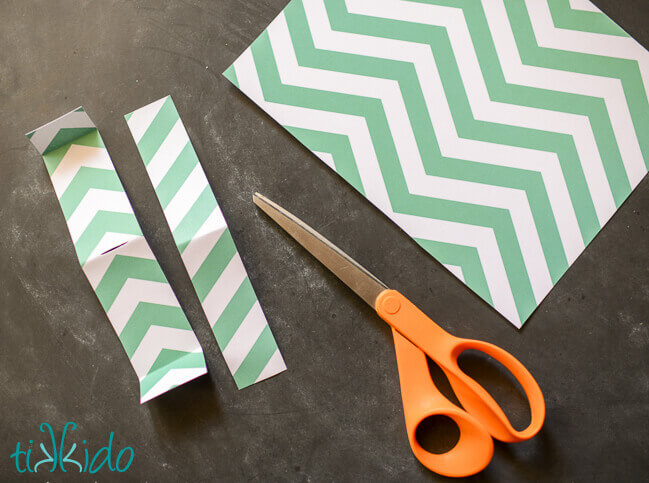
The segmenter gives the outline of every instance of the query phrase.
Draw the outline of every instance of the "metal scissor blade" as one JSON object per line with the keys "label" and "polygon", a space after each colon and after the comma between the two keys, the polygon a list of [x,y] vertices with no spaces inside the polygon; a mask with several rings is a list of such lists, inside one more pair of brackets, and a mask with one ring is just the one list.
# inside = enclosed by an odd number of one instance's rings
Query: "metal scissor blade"
{"label": "metal scissor blade", "polygon": [[379,294],[388,288],[387,286],[344,252],[308,225],[283,208],[259,193],[254,193],[253,198],[254,203],[260,208],[278,224],[301,245],[374,309],[376,300]]}

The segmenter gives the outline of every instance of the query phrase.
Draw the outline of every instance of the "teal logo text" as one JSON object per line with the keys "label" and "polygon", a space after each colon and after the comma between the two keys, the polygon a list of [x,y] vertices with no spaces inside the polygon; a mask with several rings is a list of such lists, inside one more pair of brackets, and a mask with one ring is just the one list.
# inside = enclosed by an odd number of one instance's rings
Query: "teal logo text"
{"label": "teal logo text", "polygon": [[[94,453],[86,446],[86,439],[82,440],[83,449],[79,447],[76,442],[70,441],[74,438],[69,434],[77,428],[77,424],[73,422],[67,422],[64,427],[60,438],[58,441],[50,424],[44,422],[40,426],[40,431],[50,440],[45,443],[41,442],[38,447],[40,451],[33,447],[34,443],[31,438],[25,450],[21,449],[21,442],[17,442],[15,452],[10,455],[10,459],[14,460],[16,470],[21,473],[35,473],[39,470],[53,472],[58,470],[65,473],[69,470],[95,474],[105,466],[111,471],[124,472],[132,465],[134,457],[134,450],[128,445],[118,452],[113,448],[114,432],[110,432],[107,444]],[[74,453],[79,448],[78,454]]]}

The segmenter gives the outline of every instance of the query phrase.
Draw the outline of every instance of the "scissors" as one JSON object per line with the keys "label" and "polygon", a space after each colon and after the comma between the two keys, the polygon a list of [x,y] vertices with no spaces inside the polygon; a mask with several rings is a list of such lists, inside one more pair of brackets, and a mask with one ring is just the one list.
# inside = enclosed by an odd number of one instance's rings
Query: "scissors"
{"label": "scissors", "polygon": [[[493,457],[493,438],[506,442],[519,442],[533,437],[542,427],[545,417],[545,404],[542,392],[532,375],[519,361],[503,349],[486,342],[455,337],[441,328],[398,291],[392,290],[348,255],[301,220],[263,195],[254,193],[253,202],[318,260],[375,310],[382,319],[392,327],[407,432],[411,449],[418,460],[430,470],[442,475],[454,477],[470,476],[484,469]],[[523,388],[530,405],[531,421],[527,428],[519,431],[513,428],[504,412],[487,391],[472,378],[461,370],[457,362],[458,356],[467,349],[480,351],[497,360],[513,374]],[[416,429],[426,418],[439,415],[446,416],[457,424],[460,435],[456,445],[445,453],[437,454],[426,451],[416,440]],[[447,399],[433,383],[426,356],[430,357],[444,372],[464,410]]]}

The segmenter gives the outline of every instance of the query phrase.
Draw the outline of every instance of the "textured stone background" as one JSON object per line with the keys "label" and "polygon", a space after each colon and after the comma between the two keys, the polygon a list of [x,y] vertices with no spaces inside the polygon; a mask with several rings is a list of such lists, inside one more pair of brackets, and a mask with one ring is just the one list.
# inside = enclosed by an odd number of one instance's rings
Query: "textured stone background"
{"label": "textured stone background", "polygon": [[[253,207],[250,195],[258,190],[303,217],[457,335],[488,339],[515,353],[535,375],[545,392],[548,411],[544,431],[532,441],[516,445],[497,445],[493,462],[477,481],[640,481],[649,471],[649,314],[649,184],[645,180],[552,292],[520,333],[473,295],[376,210],[219,75],[283,8],[285,0],[158,1],[0,0],[0,383],[0,481],[21,481],[9,457],[18,441],[43,440],[37,425],[49,421],[59,432],[68,420],[80,425],[72,437],[97,450],[115,430],[117,448],[130,444],[135,450],[135,462],[120,478],[126,481],[329,481],[414,481],[443,480],[423,468],[412,456],[405,435],[394,354],[389,329],[364,304]],[[42,161],[23,134],[79,105],[83,105],[98,126],[141,222],[205,349],[210,374],[140,407],[137,381],[115,335],[79,267],[60,209]],[[280,376],[237,392],[195,297],[122,115],[171,93],[216,194],[289,368]],[[649,7],[646,0],[596,0],[598,4],[645,46],[649,46]],[[521,425],[525,420],[525,408],[514,385],[494,392]],[[474,358],[465,362],[480,379],[493,386],[504,377]],[[63,481],[64,474],[40,474],[33,481]],[[118,480],[117,475],[101,471],[98,481]],[[90,476],[78,476],[70,481],[91,481]]]}

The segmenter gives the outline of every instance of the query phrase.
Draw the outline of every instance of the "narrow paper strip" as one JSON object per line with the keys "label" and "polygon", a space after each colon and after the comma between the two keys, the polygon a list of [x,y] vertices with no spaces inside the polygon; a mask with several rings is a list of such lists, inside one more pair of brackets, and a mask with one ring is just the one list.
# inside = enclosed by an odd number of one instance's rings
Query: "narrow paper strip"
{"label": "narrow paper strip", "polygon": [[286,367],[256,296],[222,214],[171,97],[168,96],[133,112],[125,117],[143,160],[183,260],[229,369],[239,389],[243,388],[284,371]]}
{"label": "narrow paper strip", "polygon": [[27,134],[34,145],[42,155],[65,217],[82,268],[120,339],[140,382],[140,394],[142,403],[207,372],[201,347],[155,257],[143,236],[128,199],[97,129],[83,109],[79,108]]}

